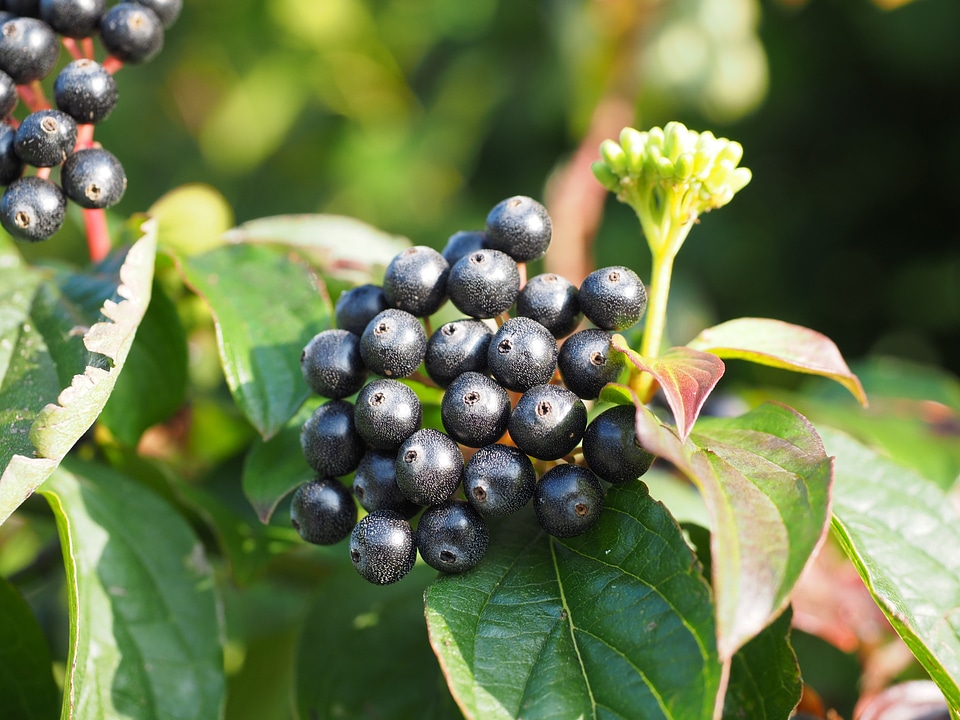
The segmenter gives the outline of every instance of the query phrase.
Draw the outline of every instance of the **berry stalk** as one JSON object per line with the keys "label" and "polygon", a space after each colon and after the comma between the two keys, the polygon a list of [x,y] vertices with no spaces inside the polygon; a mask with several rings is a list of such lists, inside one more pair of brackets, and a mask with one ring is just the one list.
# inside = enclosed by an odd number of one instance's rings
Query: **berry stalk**
{"label": "berry stalk", "polygon": [[101,262],[108,254],[111,246],[107,224],[105,210],[101,208],[89,209],[83,208],[83,215],[89,253],[92,263]]}

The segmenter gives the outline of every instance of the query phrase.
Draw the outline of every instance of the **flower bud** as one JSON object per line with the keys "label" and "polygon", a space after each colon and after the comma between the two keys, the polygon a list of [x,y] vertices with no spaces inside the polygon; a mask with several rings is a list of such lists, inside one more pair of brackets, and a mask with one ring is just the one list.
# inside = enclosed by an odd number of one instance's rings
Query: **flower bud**
{"label": "flower bud", "polygon": [[592,163],[591,169],[595,177],[607,190],[615,193],[619,191],[620,179],[618,175],[612,171],[608,165],[603,161],[599,160]]}

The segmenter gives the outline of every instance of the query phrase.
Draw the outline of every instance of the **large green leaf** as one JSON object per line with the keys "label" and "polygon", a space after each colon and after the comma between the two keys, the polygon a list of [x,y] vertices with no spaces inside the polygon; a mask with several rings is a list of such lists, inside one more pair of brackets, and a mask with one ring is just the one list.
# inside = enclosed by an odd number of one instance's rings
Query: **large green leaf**
{"label": "large green leaf", "polygon": [[836,455],[836,475],[833,528],[871,593],[893,626],[939,686],[952,707],[960,709],[960,515],[940,488],[920,475],[883,457],[838,430],[821,429],[827,449]]}
{"label": "large green leaf", "polygon": [[710,720],[720,685],[721,669],[717,653],[712,601],[699,564],[684,541],[679,527],[663,506],[650,497],[644,484],[639,482],[610,490],[599,524],[583,536],[566,540],[551,539],[541,530],[530,512],[523,512],[492,528],[490,549],[480,566],[462,576],[442,576],[426,590],[426,611],[431,643],[464,714],[472,718],[622,718]]}
{"label": "large green leaf", "polygon": [[60,694],[53,677],[51,656],[43,633],[28,605],[12,585],[0,577],[0,675],[0,694],[3,716],[20,720],[48,720],[55,717],[60,700]]}
{"label": "large green leaf", "polygon": [[300,356],[304,347],[315,334],[331,326],[332,308],[320,280],[310,269],[287,254],[265,246],[235,245],[219,248],[181,260],[186,282],[206,300],[215,318],[220,355],[228,385],[239,407],[266,440],[281,429],[308,397],[309,391],[300,371]]}
{"label": "large green leaf", "polygon": [[64,688],[62,720],[125,717],[141,720],[177,718],[219,719],[225,698],[219,610],[212,573],[202,546],[187,523],[167,503],[132,480],[105,467],[68,461],[42,488],[57,518],[66,566],[70,616],[70,644]]}
{"label": "large green leaf", "polygon": [[0,524],[50,475],[73,445],[89,429],[105,405],[122,370],[139,325],[150,301],[156,243],[154,222],[147,222],[142,226],[143,236],[126,252],[117,252],[88,274],[51,273],[38,280],[33,272],[20,266],[15,251],[0,247],[0,258],[5,269],[18,268],[25,277],[7,297],[0,315],[0,346],[13,343],[0,385],[0,416],[13,430],[0,435]]}

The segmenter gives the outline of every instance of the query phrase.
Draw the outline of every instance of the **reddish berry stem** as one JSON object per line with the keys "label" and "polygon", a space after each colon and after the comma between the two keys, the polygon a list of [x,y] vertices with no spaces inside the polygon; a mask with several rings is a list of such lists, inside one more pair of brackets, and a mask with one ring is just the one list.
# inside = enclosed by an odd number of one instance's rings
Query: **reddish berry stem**
{"label": "reddish berry stem", "polygon": [[95,209],[82,209],[90,258],[93,263],[102,261],[108,254],[111,246],[105,211],[99,208]]}
{"label": "reddish berry stem", "polygon": [[103,69],[109,73],[114,74],[123,67],[123,61],[111,55],[104,60],[102,64]]}
{"label": "reddish berry stem", "polygon": [[45,179],[48,179],[51,173],[52,169],[51,167],[41,167],[37,169],[36,174],[37,177]]}
{"label": "reddish berry stem", "polygon": [[76,42],[73,38],[64,37],[60,39],[63,46],[72,57],[76,60],[82,59],[84,56],[81,51]]}
{"label": "reddish berry stem", "polygon": [[81,40],[82,46],[83,56],[88,59],[95,60],[95,50],[93,41],[92,37],[87,36]]}
{"label": "reddish berry stem", "polygon": [[95,126],[89,122],[85,124],[78,124],[78,133],[77,140],[74,151],[82,149],[94,147],[94,132]]}

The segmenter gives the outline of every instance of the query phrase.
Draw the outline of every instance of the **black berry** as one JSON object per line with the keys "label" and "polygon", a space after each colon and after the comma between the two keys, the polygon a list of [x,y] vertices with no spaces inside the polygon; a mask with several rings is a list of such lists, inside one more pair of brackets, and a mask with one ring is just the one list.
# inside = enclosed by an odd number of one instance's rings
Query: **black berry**
{"label": "black berry", "polygon": [[150,8],[158,17],[165,28],[171,27],[178,18],[182,8],[182,0],[132,0],[135,2]]}
{"label": "black berry", "polygon": [[556,537],[571,537],[579,535],[590,529],[598,520],[603,507],[604,496],[602,486],[595,474],[586,468],[574,465],[564,464],[555,467],[543,474],[536,486],[533,501],[536,516],[542,528],[548,533]]}
{"label": "black berry", "polygon": [[556,341],[549,331],[537,322],[525,317],[515,317],[506,321],[493,337],[488,348],[487,361],[489,370],[502,386],[509,390],[523,392],[534,386],[544,384],[550,381],[556,368],[558,352]]}
{"label": "black berry", "polygon": [[46,77],[55,66],[59,55],[60,43],[55,31],[43,21],[33,17],[16,17],[6,20],[0,27],[0,69],[10,76],[16,84],[21,85]]}
{"label": "black berry", "polygon": [[80,124],[96,124],[107,118],[113,110],[118,100],[118,91],[114,77],[93,59],[78,59],[68,64],[58,73],[53,86],[54,101],[60,110],[67,113]]}
{"label": "black berry", "polygon": [[611,347],[611,337],[607,331],[592,328],[579,331],[568,338],[560,349],[558,357],[558,367],[566,387],[583,399],[596,399],[606,384],[617,380],[625,365],[624,355]]}
{"label": "black berry", "polygon": [[60,188],[51,181],[34,176],[16,178],[9,185],[0,200],[0,223],[12,236],[29,241],[38,241],[48,238],[58,231],[62,225],[66,211],[66,198]]}
{"label": "black berry", "polygon": [[387,309],[389,305],[381,287],[371,284],[364,284],[345,291],[338,297],[335,307],[335,319],[337,327],[354,333],[358,336],[362,335],[367,325],[374,316]]}
{"label": "black berry", "polygon": [[642,282],[635,272],[625,266],[613,266],[599,269],[587,276],[581,285],[579,299],[581,310],[588,319],[599,328],[612,331],[626,329],[637,323],[642,317],[646,309],[647,301],[646,291]]}
{"label": "black berry", "polygon": [[516,447],[499,444],[492,444],[481,448],[466,462],[463,474],[463,486],[466,499],[482,515],[488,517],[504,516],[518,511],[528,503],[533,495],[536,482],[536,472],[528,456]]}
{"label": "black berry", "polygon": [[90,36],[95,32],[105,8],[105,0],[39,0],[39,17],[58,33],[64,36],[72,38],[82,38]]}
{"label": "black berry", "polygon": [[0,185],[8,185],[22,174],[24,164],[15,151],[14,142],[16,130],[6,121],[0,123]]}
{"label": "black berry", "polygon": [[569,454],[581,441],[587,422],[587,414],[583,401],[569,390],[557,385],[540,385],[526,391],[517,402],[508,425],[511,437],[517,446],[527,454],[542,460],[556,460]]}
{"label": "black berry", "polygon": [[428,340],[424,360],[425,368],[430,378],[441,387],[445,387],[458,376],[468,371],[481,372],[487,370],[487,351],[494,332],[486,323],[475,319],[461,319],[444,324],[434,332]]}
{"label": "black berry", "polygon": [[360,337],[346,330],[329,329],[316,334],[305,347],[301,354],[300,363],[302,374],[309,388],[318,395],[329,398],[340,399],[356,393],[363,385],[368,374],[360,353]]}
{"label": "black berry", "polygon": [[526,262],[542,257],[546,252],[552,237],[552,224],[546,208],[534,199],[526,196],[515,196],[499,202],[489,213],[486,220],[486,230],[489,247],[506,253],[519,262]]}
{"label": "black berry", "polygon": [[474,251],[487,248],[487,239],[486,234],[482,231],[458,231],[449,237],[447,242],[441,253],[451,267],[464,256]]}
{"label": "black berry", "polygon": [[365,365],[373,372],[379,375],[395,378],[405,377],[414,372],[424,358],[427,339],[426,334],[419,320],[411,314],[402,310],[391,308],[376,315],[368,324],[361,336],[361,354]]}
{"label": "black berry", "polygon": [[19,101],[19,96],[16,88],[16,84],[10,76],[4,72],[0,70],[0,119],[5,119],[9,117],[16,107]]}
{"label": "black berry", "polygon": [[421,426],[422,418],[422,410],[420,400],[412,389],[396,380],[388,379],[377,379],[368,384],[358,393],[355,409],[355,421],[358,432],[372,447],[394,451]]}
{"label": "black berry", "polygon": [[617,484],[631,481],[645,474],[654,460],[654,456],[641,446],[636,435],[635,422],[636,408],[632,405],[618,405],[606,410],[595,418],[588,426],[583,436],[582,447],[585,461],[592,471],[606,481]]}
{"label": "black berry", "polygon": [[509,309],[513,304],[519,291],[520,277],[516,262],[503,252],[490,249],[482,249],[470,253],[459,260],[451,269],[447,289],[451,300],[456,307],[467,315],[477,318],[492,318]]}
{"label": "black berry", "polygon": [[77,140],[77,123],[71,116],[59,110],[47,109],[30,113],[22,122],[16,132],[14,143],[16,152],[25,163],[37,167],[52,167],[62,164],[73,150]]}
{"label": "black berry", "polygon": [[102,17],[99,26],[101,42],[111,55],[126,63],[136,64],[149,61],[161,51],[164,38],[164,26],[154,11],[144,5],[131,2],[122,2],[110,8]]}
{"label": "black berry", "polygon": [[425,562],[435,569],[448,574],[462,573],[475,567],[483,557],[489,544],[489,534],[483,519],[477,511],[464,501],[453,499],[425,510],[418,523],[416,534],[417,549]]}
{"label": "black berry", "polygon": [[416,546],[414,534],[409,522],[400,514],[387,510],[378,510],[367,515],[358,522],[351,533],[349,554],[354,567],[363,578],[376,585],[387,585],[402,579],[414,566],[416,559]]}
{"label": "black berry", "polygon": [[582,319],[578,300],[579,293],[578,288],[561,276],[551,273],[546,273],[531,278],[520,292],[516,301],[518,315],[528,317],[542,324],[556,338],[564,337],[573,331]]}
{"label": "black berry", "polygon": [[463,457],[458,446],[450,437],[434,429],[425,428],[416,432],[407,439],[399,449],[396,458],[396,471],[397,483],[404,495],[413,502],[420,505],[430,505],[439,504],[447,500],[459,485],[464,464]]}
{"label": "black berry", "polygon": [[113,154],[103,148],[84,148],[68,156],[61,169],[61,184],[66,195],[80,206],[87,208],[106,208],[117,204],[122,198],[127,186],[127,179],[122,165]]}
{"label": "black berry", "polygon": [[440,253],[432,248],[424,246],[414,246],[403,251],[394,257],[385,271],[382,287],[387,300],[391,306],[408,312],[414,316],[421,317],[432,315],[447,300],[447,278],[450,270],[447,262]]}
{"label": "black berry", "polygon": [[490,377],[474,372],[467,372],[455,379],[446,390],[441,405],[441,416],[444,427],[449,436],[458,442],[469,447],[479,448],[497,441],[506,431],[511,411],[510,397],[506,391]]}
{"label": "black berry", "polygon": [[372,449],[366,452],[355,471],[352,489],[355,496],[365,510],[371,512],[378,510],[390,510],[398,513],[408,519],[414,516],[422,508],[407,499],[400,490],[396,482],[395,461],[397,452]]}
{"label": "black berry", "polygon": [[304,424],[301,431],[301,446],[306,461],[320,476],[327,477],[343,476],[353,471],[359,463],[366,449],[364,442],[356,430],[354,422],[354,408],[351,403],[341,400],[332,400],[317,408],[311,416]]}
{"label": "black berry", "polygon": [[358,511],[350,491],[341,482],[334,478],[321,478],[300,486],[294,494],[290,508],[291,523],[302,539],[308,542],[319,545],[332,545],[346,538],[356,524]]}

